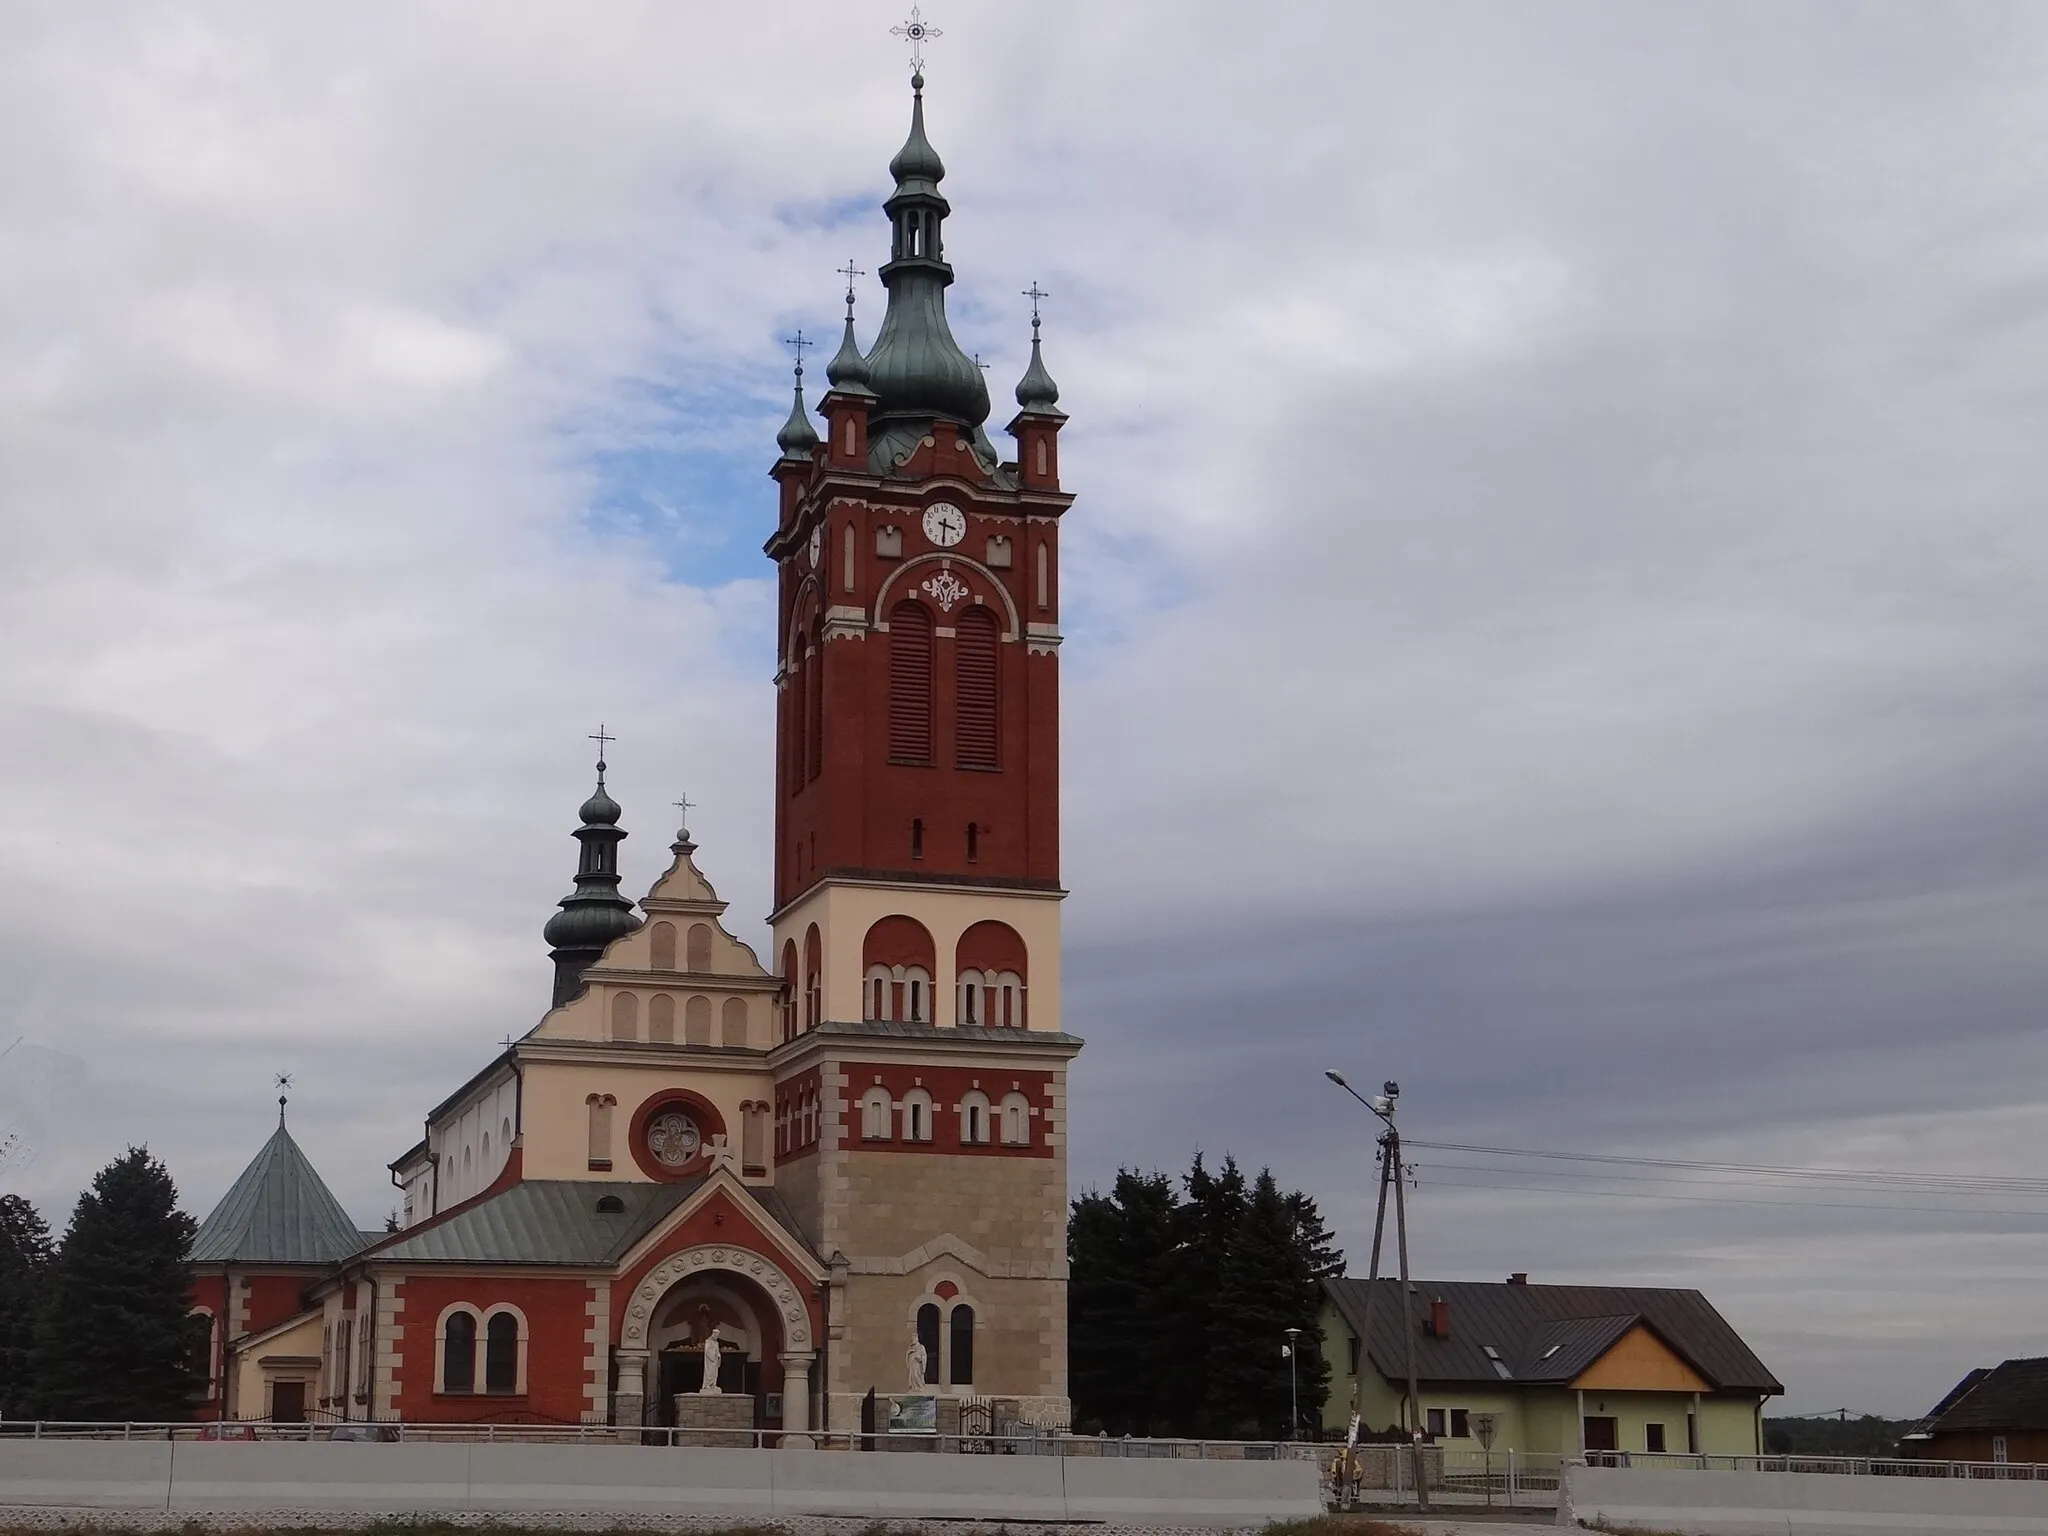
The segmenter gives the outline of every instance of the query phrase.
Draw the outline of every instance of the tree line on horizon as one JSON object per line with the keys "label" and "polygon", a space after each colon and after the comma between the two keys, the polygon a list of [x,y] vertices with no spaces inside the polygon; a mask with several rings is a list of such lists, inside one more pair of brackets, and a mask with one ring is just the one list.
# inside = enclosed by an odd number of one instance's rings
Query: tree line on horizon
{"label": "tree line on horizon", "polygon": [[102,1170],[80,1197],[61,1240],[55,1240],[35,1205],[17,1195],[0,1195],[0,1419],[176,1421],[188,1419],[204,1382],[191,1311],[194,1280],[188,1254],[198,1224],[178,1207],[177,1189],[167,1170],[143,1148],[133,1147]]}
{"label": "tree line on horizon", "polygon": [[[1212,1174],[1199,1153],[1178,1182],[1162,1172],[1120,1171],[1108,1193],[1088,1192],[1072,1202],[1069,1225],[1069,1383],[1076,1432],[1204,1438],[1315,1438],[1331,1383],[1319,1329],[1323,1279],[1342,1275],[1344,1258],[1311,1196],[1281,1189],[1269,1169],[1248,1180],[1230,1157]],[[1287,1329],[1300,1329],[1290,1361]]]}

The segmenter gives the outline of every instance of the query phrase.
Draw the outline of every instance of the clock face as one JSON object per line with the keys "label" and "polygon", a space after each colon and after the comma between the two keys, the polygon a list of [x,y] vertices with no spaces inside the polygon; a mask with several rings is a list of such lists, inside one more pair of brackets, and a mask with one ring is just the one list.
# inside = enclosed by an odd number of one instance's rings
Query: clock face
{"label": "clock face", "polygon": [[814,569],[818,564],[822,553],[825,531],[824,525],[821,523],[814,528],[810,537],[808,551],[810,564]]}
{"label": "clock face", "polygon": [[939,502],[928,508],[923,517],[923,531],[930,542],[939,547],[951,547],[960,543],[966,534],[966,518],[961,509],[951,503]]}

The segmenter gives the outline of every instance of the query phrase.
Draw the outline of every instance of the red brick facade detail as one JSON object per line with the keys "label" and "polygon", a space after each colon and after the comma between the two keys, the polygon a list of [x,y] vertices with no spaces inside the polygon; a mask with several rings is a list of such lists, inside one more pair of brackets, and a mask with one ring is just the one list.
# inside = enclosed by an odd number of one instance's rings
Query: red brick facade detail
{"label": "red brick facade detail", "polygon": [[[399,1360],[395,1384],[399,1419],[414,1422],[582,1422],[588,1383],[589,1276],[581,1271],[557,1277],[516,1278],[487,1272],[411,1272],[402,1281],[404,1333],[397,1346]],[[481,1354],[475,1393],[435,1394],[437,1352],[443,1347],[438,1322],[444,1309],[461,1302],[485,1314],[503,1303],[519,1309],[526,1321],[524,1393],[488,1393],[482,1390]]]}
{"label": "red brick facade detail", "polygon": [[777,1086],[774,1112],[775,1142],[775,1161],[779,1165],[817,1152],[821,1144],[824,1111],[822,1099],[820,1070],[814,1067],[790,1078]]}
{"label": "red brick facade detail", "polygon": [[[852,1135],[850,1150],[942,1155],[1050,1158],[1056,1153],[1048,1138],[1052,1090],[1058,1074],[1042,1071],[1016,1071],[1002,1066],[952,1067],[909,1065],[890,1062],[846,1062],[841,1065],[849,1095],[843,1106]],[[906,1140],[899,1114],[887,1140],[870,1140],[860,1134],[863,1123],[859,1101],[879,1082],[899,1106],[910,1092],[921,1087],[932,1098],[934,1109],[931,1139],[923,1141]],[[987,1142],[977,1144],[967,1141],[960,1105],[972,1091],[981,1092],[998,1118]],[[999,1127],[1002,1102],[1011,1093],[1023,1093],[1032,1108],[1026,1144],[1005,1144]]]}

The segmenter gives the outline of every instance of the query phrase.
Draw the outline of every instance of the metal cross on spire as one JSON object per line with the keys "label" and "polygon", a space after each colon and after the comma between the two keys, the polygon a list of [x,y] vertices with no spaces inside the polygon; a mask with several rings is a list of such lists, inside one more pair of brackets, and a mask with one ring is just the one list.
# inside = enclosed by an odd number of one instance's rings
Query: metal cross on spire
{"label": "metal cross on spire", "polygon": [[859,269],[851,257],[844,268],[834,269],[847,280],[846,302],[848,319],[852,319],[855,299],[854,280],[859,276],[866,275],[865,269]]}
{"label": "metal cross on spire", "polygon": [[688,813],[691,809],[700,807],[700,803],[692,801],[685,792],[678,801],[672,803],[681,813],[679,831],[687,832]]}
{"label": "metal cross on spire", "polygon": [[598,743],[599,754],[596,766],[601,787],[604,774],[607,770],[606,757],[606,746],[618,739],[607,734],[604,726],[601,722],[599,731],[588,738]]}
{"label": "metal cross on spire", "polygon": [[1040,324],[1040,301],[1051,296],[1047,291],[1041,289],[1034,279],[1030,288],[1022,293],[1032,301],[1032,320],[1034,340],[1038,340]]}
{"label": "metal cross on spire", "polygon": [[905,40],[910,46],[912,72],[920,85],[923,69],[923,45],[926,41],[943,36],[942,32],[922,19],[920,8],[914,4],[907,21],[891,29],[891,34]]}
{"label": "metal cross on spire", "polygon": [[800,379],[803,372],[803,355],[805,350],[815,347],[816,343],[807,338],[799,327],[793,338],[785,339],[784,344],[794,349],[796,362],[795,369],[796,375]]}

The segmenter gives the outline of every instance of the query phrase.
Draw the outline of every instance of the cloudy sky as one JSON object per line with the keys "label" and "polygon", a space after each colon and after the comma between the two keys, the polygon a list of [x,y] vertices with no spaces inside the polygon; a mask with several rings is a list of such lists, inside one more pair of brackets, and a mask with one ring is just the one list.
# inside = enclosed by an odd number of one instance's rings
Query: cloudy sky
{"label": "cloudy sky", "polygon": [[[1076,1184],[1227,1151],[1319,1196],[1364,1269],[1371,1125],[1319,1072],[1400,1078],[1408,1134],[1425,1141],[1738,1163],[2027,1176],[2048,1139],[2048,17],[2035,5],[958,3],[933,11],[930,126],[949,168],[954,327],[1003,398],[1024,364],[1027,284],[1042,282],[1067,431],[1066,862]],[[768,904],[771,438],[787,405],[786,335],[835,324],[835,265],[884,259],[880,202],[907,110],[895,7],[683,4],[129,5],[11,0],[0,101],[0,1051],[0,1124],[22,1137],[0,1177],[61,1222],[81,1181],[131,1140],[158,1150],[203,1213],[269,1131],[272,1072],[296,1072],[294,1130],[360,1222],[394,1204],[384,1170],[433,1103],[546,1004],[543,922],[567,886],[596,724],[611,728],[631,890],[653,879],[685,789],[708,871],[755,942]],[[2040,1351],[2048,1196],[1750,1179],[1676,1187],[1645,1170],[1417,1150],[1415,1250],[1427,1274],[1700,1285],[1788,1383],[1787,1408],[1918,1411],[1970,1366]]]}

